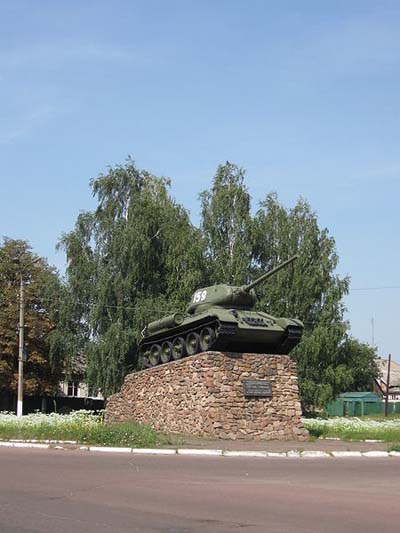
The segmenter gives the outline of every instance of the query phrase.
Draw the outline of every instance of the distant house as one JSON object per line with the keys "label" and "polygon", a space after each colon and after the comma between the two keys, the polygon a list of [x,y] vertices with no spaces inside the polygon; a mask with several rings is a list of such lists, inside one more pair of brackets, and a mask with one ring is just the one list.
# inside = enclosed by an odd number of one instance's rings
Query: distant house
{"label": "distant house", "polygon": [[[104,405],[104,399],[100,391],[88,386],[86,376],[86,362],[83,356],[79,355],[70,359],[68,367],[63,371],[64,379],[58,385],[58,390],[51,395],[43,396],[32,396],[24,394],[23,409],[24,414],[37,411],[48,412],[54,411],[61,412],[68,412],[72,410],[86,409],[95,410],[103,409]],[[0,393],[0,411],[16,411],[16,393],[6,392]]]}
{"label": "distant house", "polygon": [[86,362],[85,358],[81,353],[71,358],[69,364],[64,373],[64,380],[59,385],[59,391],[55,399],[57,406],[57,410],[64,409],[64,410],[81,409],[101,409],[104,405],[104,398],[99,390],[91,387],[87,384],[86,373]]}
{"label": "distant house", "polygon": [[[400,400],[400,364],[392,360],[391,361],[390,373],[389,394],[389,400],[394,400],[392,401]],[[387,380],[388,364],[388,360],[382,358],[378,358],[377,362],[380,373],[380,375],[375,382],[374,388],[374,392],[381,394],[385,396],[387,392]]]}

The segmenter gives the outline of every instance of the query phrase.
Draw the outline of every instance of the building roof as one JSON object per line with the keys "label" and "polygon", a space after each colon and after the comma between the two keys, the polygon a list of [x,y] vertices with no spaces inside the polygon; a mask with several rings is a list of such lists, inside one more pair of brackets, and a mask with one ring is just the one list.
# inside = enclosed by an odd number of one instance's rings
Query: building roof
{"label": "building roof", "polygon": [[[400,364],[395,361],[391,360],[390,375],[390,389],[395,388],[400,388]],[[379,381],[386,386],[388,366],[388,360],[382,358],[378,358],[377,361],[378,368],[381,375]]]}
{"label": "building roof", "polygon": [[348,392],[340,394],[338,397],[344,399],[349,400],[353,399],[358,400],[381,401],[381,397],[377,394],[367,391],[363,392]]}

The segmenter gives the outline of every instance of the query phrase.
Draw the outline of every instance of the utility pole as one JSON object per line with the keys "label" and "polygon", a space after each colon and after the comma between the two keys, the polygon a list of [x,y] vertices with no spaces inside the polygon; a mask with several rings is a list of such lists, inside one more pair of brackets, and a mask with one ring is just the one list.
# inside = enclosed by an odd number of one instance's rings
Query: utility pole
{"label": "utility pole", "polygon": [[17,258],[14,262],[20,265],[20,286],[19,309],[19,324],[18,328],[19,332],[18,367],[18,382],[17,405],[17,417],[19,418],[23,416],[23,379],[24,377],[23,372],[24,368],[23,366],[25,358],[24,349],[24,331],[25,323],[24,325],[25,316],[24,318],[25,310],[25,295],[24,272],[30,266],[41,260],[37,257],[23,267]]}
{"label": "utility pole", "polygon": [[18,364],[18,386],[17,409],[17,417],[22,417],[23,413],[23,380],[24,338],[24,318],[25,296],[25,291],[23,274],[21,271],[20,278],[20,285],[19,320],[19,341]]}
{"label": "utility pole", "polygon": [[390,376],[391,358],[391,354],[389,354],[388,359],[387,377],[386,388],[385,407],[385,417],[389,416],[388,415],[388,406],[389,396],[390,380]]}
{"label": "utility pole", "polygon": [[371,320],[371,324],[372,340],[372,348],[376,347],[375,346],[374,337],[374,319],[372,316]]}

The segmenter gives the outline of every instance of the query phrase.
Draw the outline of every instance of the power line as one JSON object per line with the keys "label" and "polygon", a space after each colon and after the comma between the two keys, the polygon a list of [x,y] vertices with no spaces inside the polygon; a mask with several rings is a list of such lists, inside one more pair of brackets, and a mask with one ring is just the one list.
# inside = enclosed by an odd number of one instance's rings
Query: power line
{"label": "power line", "polygon": [[379,290],[383,290],[400,289],[400,286],[383,286],[379,287],[369,287],[351,288],[348,290],[352,291],[362,291]]}
{"label": "power line", "polygon": [[[104,309],[127,310],[134,311],[141,310],[146,312],[161,313],[171,313],[177,310],[169,308],[171,309],[160,308],[156,309],[143,306],[135,306],[113,305],[99,303],[74,301],[71,306],[77,305],[85,307],[92,309],[95,307],[101,307]],[[382,286],[380,287],[366,287],[350,288],[349,291],[365,291],[388,290],[395,290],[400,289],[400,286]],[[54,302],[52,303],[59,301],[51,298],[47,299],[43,298],[46,303]],[[4,303],[6,302],[5,298],[2,302],[0,298],[0,304]],[[55,311],[60,310],[56,308]]]}

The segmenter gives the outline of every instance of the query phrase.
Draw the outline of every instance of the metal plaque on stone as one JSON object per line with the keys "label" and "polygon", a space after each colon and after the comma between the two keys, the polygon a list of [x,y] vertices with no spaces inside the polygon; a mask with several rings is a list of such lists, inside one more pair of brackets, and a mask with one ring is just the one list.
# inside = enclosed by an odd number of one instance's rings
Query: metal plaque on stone
{"label": "metal plaque on stone", "polygon": [[243,380],[243,388],[245,397],[272,397],[272,383],[268,380]]}

